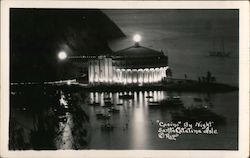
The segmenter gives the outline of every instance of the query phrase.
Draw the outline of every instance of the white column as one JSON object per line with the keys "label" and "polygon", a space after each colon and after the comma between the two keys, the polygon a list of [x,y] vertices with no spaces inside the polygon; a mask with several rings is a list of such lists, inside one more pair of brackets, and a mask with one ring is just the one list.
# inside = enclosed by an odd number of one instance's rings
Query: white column
{"label": "white column", "polygon": [[104,79],[103,77],[104,82],[107,82],[108,72],[108,62],[106,58],[102,59],[104,60],[104,70],[103,68],[104,74]]}
{"label": "white column", "polygon": [[117,70],[115,66],[112,66],[112,73],[113,71],[112,82],[115,83],[116,83],[117,79]]}
{"label": "white column", "polygon": [[98,60],[94,60],[93,62],[94,70],[94,82],[99,82],[99,61]]}
{"label": "white column", "polygon": [[155,68],[155,81],[158,82],[159,80],[159,68]]}
{"label": "white column", "polygon": [[153,81],[156,82],[157,82],[156,73],[156,69],[154,67],[153,74]]}
{"label": "white column", "polygon": [[143,80],[144,83],[148,83],[148,77],[149,69],[144,69]]}
{"label": "white column", "polygon": [[160,68],[161,78],[165,77],[164,76],[164,69],[162,67]]}
{"label": "white column", "polygon": [[109,71],[108,76],[108,82],[112,83],[113,70],[112,67],[112,59],[110,58],[108,58],[108,73]]}
{"label": "white column", "polygon": [[161,80],[162,79],[161,74],[161,70],[159,68],[158,73],[159,80]]}
{"label": "white column", "polygon": [[100,82],[104,82],[105,74],[105,63],[104,59],[101,59],[100,62],[100,73],[99,80]]}
{"label": "white column", "polygon": [[164,67],[164,77],[167,77],[166,74],[167,67]]}
{"label": "white column", "polygon": [[149,83],[152,83],[153,81],[153,70],[154,69],[150,68],[149,75]]}
{"label": "white column", "polygon": [[121,82],[123,82],[122,77],[122,72],[120,68],[118,72],[117,70],[117,82],[123,83]]}
{"label": "white column", "polygon": [[143,83],[143,71],[144,70],[140,69],[138,71],[138,83]]}
{"label": "white column", "polygon": [[122,76],[121,74],[122,79],[122,83],[125,84],[126,84],[126,73],[125,69],[122,69]]}
{"label": "white column", "polygon": [[93,76],[92,78],[93,73],[91,71],[92,66],[91,61],[90,59],[88,62],[88,75],[89,83],[92,83],[93,81]]}
{"label": "white column", "polygon": [[126,75],[125,80],[126,85],[128,82],[129,76],[127,75],[129,75],[127,70],[125,70],[125,77]]}
{"label": "white column", "polygon": [[128,83],[132,83],[132,73],[131,69],[127,69],[127,81]]}
{"label": "white column", "polygon": [[133,69],[132,72],[132,81],[133,83],[137,83],[138,81],[138,71],[135,69]]}

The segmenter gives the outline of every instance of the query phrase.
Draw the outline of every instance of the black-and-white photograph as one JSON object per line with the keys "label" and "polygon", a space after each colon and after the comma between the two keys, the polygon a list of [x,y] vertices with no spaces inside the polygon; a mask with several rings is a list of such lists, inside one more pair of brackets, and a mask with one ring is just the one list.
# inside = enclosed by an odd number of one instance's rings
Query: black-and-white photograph
{"label": "black-and-white photograph", "polygon": [[9,140],[8,148],[13,151],[22,150],[88,150],[92,149],[109,150],[238,150],[239,102],[239,9],[233,9],[73,9],[59,8],[55,9],[43,8],[10,8],[10,83]]}

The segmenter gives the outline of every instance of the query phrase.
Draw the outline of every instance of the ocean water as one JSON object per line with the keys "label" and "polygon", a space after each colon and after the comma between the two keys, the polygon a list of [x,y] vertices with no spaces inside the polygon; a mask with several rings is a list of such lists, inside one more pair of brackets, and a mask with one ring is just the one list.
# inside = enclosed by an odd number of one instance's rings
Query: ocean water
{"label": "ocean water", "polygon": [[[93,92],[87,92],[83,91],[75,92],[65,92],[60,94],[66,96],[64,99],[71,110],[62,115],[67,119],[64,121],[58,121],[59,116],[55,110],[59,103],[49,100],[42,102],[33,101],[27,102],[21,99],[18,103],[11,104],[10,145],[10,150],[23,149],[41,149],[39,150],[51,149],[55,150],[60,149],[73,149],[77,150],[100,149],[142,150],[169,150],[192,149],[203,149],[205,150],[214,149],[237,150],[238,146],[238,92],[216,93],[182,93],[163,91],[115,92],[117,93]],[[186,122],[195,126],[195,123],[202,121],[203,123],[212,122],[210,128],[218,131],[213,134],[209,134],[203,133],[199,134],[187,133],[180,134],[174,140],[166,136],[162,138],[159,135],[160,128],[167,129],[167,127],[162,127],[159,122],[169,124],[177,122],[174,119],[178,114],[185,115],[186,119],[182,120],[176,120],[181,122],[180,128]],[[162,107],[153,107],[148,104],[157,103],[169,97],[179,97],[184,106],[172,106],[165,105]],[[202,115],[208,116],[205,121],[203,117],[198,116],[200,113],[186,114],[182,111],[186,109],[199,109],[199,108],[207,110]],[[105,99],[110,98],[114,108],[118,110],[116,113],[110,112],[109,108],[105,107]],[[118,96],[126,94],[133,95],[134,99],[122,99]],[[42,107],[37,111],[31,110],[33,106],[37,106]],[[100,113],[105,114],[106,118],[97,118]],[[113,128],[102,128],[106,124],[110,124]],[[96,106],[90,104],[95,102],[101,104]],[[189,120],[192,118],[197,118],[195,122]],[[42,96],[43,100],[50,95]],[[32,99],[32,93],[28,96]],[[201,129],[194,126],[193,129]],[[146,98],[150,96],[153,98]]]}
{"label": "ocean water", "polygon": [[[237,131],[238,119],[238,112],[237,92],[233,92],[221,94],[212,94],[184,93],[178,93],[159,91],[151,91],[147,92],[130,92],[134,95],[134,99],[130,100],[122,100],[118,98],[119,93],[111,93],[110,96],[114,100],[114,104],[123,103],[123,106],[116,106],[116,108],[120,110],[120,113],[111,114],[110,123],[114,125],[114,129],[110,131],[99,130],[103,122],[96,118],[95,114],[104,109],[100,107],[89,107],[91,130],[91,137],[89,147],[92,149],[146,149],[162,150],[179,149],[233,149],[237,149],[237,141],[238,135]],[[180,111],[181,109],[176,108],[172,109],[164,108],[153,108],[148,105],[150,101],[159,101],[166,98],[168,96],[179,96],[184,104],[184,108],[188,108],[191,106],[196,108],[201,105],[204,106],[209,102],[208,109],[217,114],[226,118],[226,123],[214,125],[218,130],[218,134],[211,135],[205,134],[196,135],[194,134],[182,134],[175,139],[177,140],[172,140],[165,138],[159,138],[158,134],[159,126],[157,120],[167,123],[171,123],[174,114],[173,110]],[[96,95],[98,99],[95,100],[98,101],[104,96],[104,93],[95,93],[90,96]],[[202,99],[203,103],[197,103],[193,100],[198,97]],[[150,95],[154,97],[150,99],[145,97]],[[205,104],[204,98],[208,99]],[[89,100],[93,99],[91,96]],[[229,110],[225,110],[226,107]]]}

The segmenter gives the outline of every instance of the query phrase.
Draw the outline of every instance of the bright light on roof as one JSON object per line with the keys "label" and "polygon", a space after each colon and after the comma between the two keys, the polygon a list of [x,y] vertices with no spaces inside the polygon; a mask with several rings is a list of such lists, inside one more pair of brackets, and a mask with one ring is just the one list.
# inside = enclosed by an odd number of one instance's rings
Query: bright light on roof
{"label": "bright light on roof", "polygon": [[67,85],[71,85],[71,81],[67,81]]}
{"label": "bright light on roof", "polygon": [[134,35],[133,40],[136,42],[140,42],[141,40],[141,36],[139,34],[135,34],[137,35]]}
{"label": "bright light on roof", "polygon": [[68,57],[67,56],[66,52],[62,51],[58,53],[58,57],[60,60],[64,60]]}

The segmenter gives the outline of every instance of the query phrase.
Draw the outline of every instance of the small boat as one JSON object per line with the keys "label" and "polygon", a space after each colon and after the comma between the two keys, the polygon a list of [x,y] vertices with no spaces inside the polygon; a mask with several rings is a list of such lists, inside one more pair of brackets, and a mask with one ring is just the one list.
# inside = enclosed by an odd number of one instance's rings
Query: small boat
{"label": "small boat", "polygon": [[158,101],[148,101],[148,103],[153,104],[160,104],[160,102]]}
{"label": "small boat", "polygon": [[192,99],[196,102],[202,102],[202,99],[200,98],[194,98]]}
{"label": "small boat", "polygon": [[63,122],[63,123],[67,122],[67,118],[66,115],[61,115],[63,116],[58,116],[57,120],[58,118],[58,122]]}
{"label": "small boat", "polygon": [[69,109],[65,107],[58,105],[60,106],[55,107],[54,110],[54,111],[57,116],[61,116],[66,114],[66,112],[69,112]]}
{"label": "small boat", "polygon": [[114,105],[111,101],[105,101],[104,104],[103,108],[104,107],[110,107]]}
{"label": "small boat", "polygon": [[174,122],[183,121],[187,121],[191,123],[194,123],[200,121],[204,122],[213,121],[215,125],[220,124],[225,124],[226,122],[226,118],[223,116],[215,113],[208,109],[203,106],[201,107],[197,107],[185,109],[183,109],[177,113],[172,113],[172,121]]}
{"label": "small boat", "polygon": [[120,111],[120,110],[113,107],[111,107],[108,111],[108,112],[115,113],[119,113]]}
{"label": "small boat", "polygon": [[167,107],[178,107],[183,105],[183,104],[179,96],[174,96],[176,97],[169,97],[166,99],[162,100],[160,104]]}
{"label": "small boat", "polygon": [[28,106],[26,105],[22,106],[17,107],[17,110],[21,111],[25,111],[28,110]]}
{"label": "small boat", "polygon": [[173,96],[172,99],[176,100],[180,100],[182,98],[179,96]]}
{"label": "small boat", "polygon": [[215,51],[210,51],[209,54],[209,56],[220,57],[230,57],[230,53],[229,52]]}
{"label": "small boat", "polygon": [[207,102],[209,102],[211,100],[208,98],[203,99]]}
{"label": "small boat", "polygon": [[110,118],[112,116],[110,114],[98,113],[96,115],[97,119],[102,119],[106,120]]}
{"label": "small boat", "polygon": [[94,106],[100,106],[100,103],[98,102],[92,102],[94,103],[90,103],[89,105]]}
{"label": "small boat", "polygon": [[104,100],[108,101],[106,100],[111,100],[111,97],[104,97]]}
{"label": "small boat", "polygon": [[113,130],[114,128],[114,126],[113,125],[109,123],[104,123],[106,124],[102,124],[101,127],[102,130]]}
{"label": "small boat", "polygon": [[97,113],[96,115],[97,119],[101,119],[102,118],[104,114],[102,113]]}
{"label": "small boat", "polygon": [[160,107],[160,102],[156,101],[149,101],[148,104],[149,107]]}
{"label": "small boat", "polygon": [[134,95],[119,95],[119,98],[122,99],[133,99],[134,97]]}

